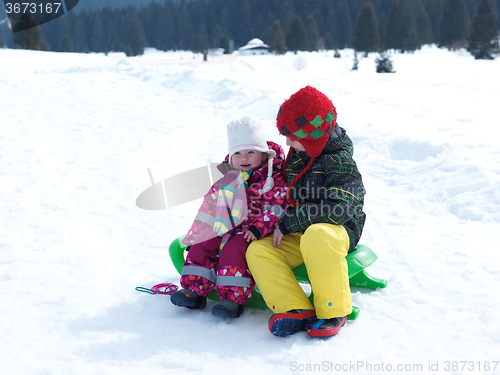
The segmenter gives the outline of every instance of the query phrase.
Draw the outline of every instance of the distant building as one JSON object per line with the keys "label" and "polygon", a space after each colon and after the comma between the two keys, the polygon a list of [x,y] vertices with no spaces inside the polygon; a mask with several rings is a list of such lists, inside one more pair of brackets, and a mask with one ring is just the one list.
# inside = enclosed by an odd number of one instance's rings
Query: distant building
{"label": "distant building", "polygon": [[211,48],[209,49],[208,50],[208,55],[215,56],[223,55],[225,50],[222,48]]}
{"label": "distant building", "polygon": [[251,40],[246,45],[238,49],[239,54],[240,56],[251,55],[260,55],[269,54],[269,46],[263,43],[263,41],[257,38],[255,38]]}

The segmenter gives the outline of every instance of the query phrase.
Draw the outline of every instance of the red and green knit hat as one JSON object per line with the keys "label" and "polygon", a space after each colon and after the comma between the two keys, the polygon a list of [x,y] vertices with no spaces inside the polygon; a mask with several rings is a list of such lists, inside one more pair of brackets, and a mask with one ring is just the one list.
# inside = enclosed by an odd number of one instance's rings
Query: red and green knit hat
{"label": "red and green knit hat", "polygon": [[[293,179],[289,184],[287,192],[287,199],[289,203],[295,206],[299,205],[291,198],[292,188],[295,184],[307,171],[313,163],[316,157],[320,155],[335,128],[337,116],[336,110],[331,101],[321,92],[315,88],[310,86],[306,86],[294,94],[282,104],[277,116],[277,126],[280,133],[300,143],[304,148],[311,159],[302,171],[297,175]],[[285,163],[286,164],[290,155],[290,150]]]}
{"label": "red and green knit hat", "polygon": [[336,110],[331,101],[328,97],[314,87],[306,86],[294,94],[282,104],[277,116],[277,126],[280,133],[300,143],[305,149],[308,155],[315,159],[322,151],[330,135],[334,130],[336,123],[337,115]]}

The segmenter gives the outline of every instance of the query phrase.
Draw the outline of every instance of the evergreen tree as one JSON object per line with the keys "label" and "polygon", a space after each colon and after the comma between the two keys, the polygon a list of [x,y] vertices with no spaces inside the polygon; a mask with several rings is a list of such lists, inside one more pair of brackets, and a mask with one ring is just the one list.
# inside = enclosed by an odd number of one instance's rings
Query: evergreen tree
{"label": "evergreen tree", "polygon": [[312,15],[316,21],[318,29],[319,35],[325,35],[326,32],[325,27],[325,20],[322,12],[317,8],[316,8],[312,14]]}
{"label": "evergreen tree", "polygon": [[209,38],[205,23],[200,25],[199,26],[199,30],[198,32],[202,37],[203,42],[205,46],[205,49],[209,48],[209,43],[208,45]]}
{"label": "evergreen tree", "polygon": [[339,48],[342,49],[349,47],[351,44],[352,28],[352,24],[348,4],[345,0],[340,0],[337,4],[335,9],[336,25],[336,30]]}
{"label": "evergreen tree", "polygon": [[326,48],[329,49],[334,49],[338,48],[337,29],[336,17],[333,8],[330,7],[328,11],[327,20],[326,18],[325,35],[324,33]]}
{"label": "evergreen tree", "polygon": [[[110,35],[105,37],[110,39],[111,43],[108,44],[109,48],[107,49],[114,49],[114,51],[125,51],[127,43],[128,32],[130,25],[131,19],[138,17],[137,12],[131,8],[121,9],[117,13],[112,19],[111,23],[113,24],[117,34],[113,36],[113,28],[109,27],[107,31],[108,35]],[[108,40],[105,41],[108,43]]]}
{"label": "evergreen tree", "polygon": [[157,43],[156,48],[160,49],[165,51],[174,49],[175,45],[175,30],[175,26],[171,7],[169,4],[165,4],[160,10],[158,17],[157,30],[156,29],[157,37],[156,35]]}
{"label": "evergreen tree", "polygon": [[494,6],[491,0],[482,0],[479,4],[473,21],[469,43],[467,50],[477,59],[494,59],[494,55],[499,52],[499,45],[497,24],[497,20],[494,11]]}
{"label": "evergreen tree", "polygon": [[69,36],[73,35],[72,34],[72,25],[74,22],[74,14],[75,13],[71,12],[65,16],[58,19],[56,20],[63,23],[62,24],[58,31],[59,40],[57,41],[59,42],[63,34],[67,34]]}
{"label": "evergreen tree", "polygon": [[[268,28],[270,24],[271,26],[275,23],[273,22],[277,20],[279,21],[271,9],[268,9],[265,15],[264,22],[264,26],[265,24]],[[283,26],[280,21],[280,25],[282,29],[283,30],[284,30]]]}
{"label": "evergreen tree", "polygon": [[317,44],[319,37],[319,33],[317,25],[315,18],[311,15],[308,15],[305,20],[304,22],[304,26],[307,34],[308,44],[309,48],[307,49],[310,51],[315,51],[317,46]]}
{"label": "evergreen tree", "polygon": [[389,57],[388,52],[384,50],[383,50],[379,52],[379,57],[375,60],[376,64],[376,72],[379,73],[394,73],[393,67],[393,63]]}
{"label": "evergreen tree", "polygon": [[289,28],[286,33],[286,43],[288,50],[296,52],[300,50],[300,51],[304,51],[308,50],[308,40],[306,31],[304,25],[298,14],[292,18]]}
{"label": "evergreen tree", "polygon": [[91,35],[90,46],[91,50],[95,52],[103,52],[106,47],[106,40],[104,27],[99,13],[95,13],[93,20],[92,31]]}
{"label": "evergreen tree", "polygon": [[86,13],[87,12],[83,11],[78,14],[78,16],[75,21],[72,36],[73,34],[73,41],[76,52],[88,52],[89,50],[88,46],[87,37],[84,24],[82,20],[85,19]]}
{"label": "evergreen tree", "polygon": [[4,46],[3,37],[3,33],[1,25],[0,28],[0,48],[3,48]]}
{"label": "evergreen tree", "polygon": [[133,56],[142,55],[146,46],[146,41],[144,37],[143,31],[137,19],[131,19],[130,24],[127,35],[127,48],[126,52],[128,56]]}
{"label": "evergreen tree", "polygon": [[380,41],[380,45],[385,45],[386,41],[387,18],[386,14],[383,12],[382,12],[379,17],[378,22],[378,28]]}
{"label": "evergreen tree", "polygon": [[464,0],[469,18],[469,33],[470,31],[470,27],[471,27],[470,23],[471,23],[477,9],[479,1],[481,0]]}
{"label": "evergreen tree", "polygon": [[380,42],[377,23],[375,16],[375,11],[372,3],[364,2],[360,10],[356,22],[353,38],[353,46],[355,50],[365,52],[365,56],[367,56],[369,52],[373,52],[378,50],[379,42]]}
{"label": "evergreen tree", "polygon": [[[143,30],[144,36],[148,43],[152,47],[157,47],[158,43],[157,39],[158,35],[157,31],[162,5],[158,4],[157,2],[153,1],[146,6],[142,8],[140,12],[137,17],[140,19]],[[108,39],[111,31],[108,27]],[[111,20],[106,20],[106,22],[114,22]],[[109,45],[110,40],[108,40]]]}
{"label": "evergreen tree", "polygon": [[124,51],[127,56],[134,56],[135,54],[133,50],[133,49],[130,44],[127,44],[125,50],[126,51]]}
{"label": "evergreen tree", "polygon": [[287,51],[287,47],[285,43],[285,35],[278,20],[275,20],[271,28],[269,41],[270,51],[275,52],[279,54],[283,54]]}
{"label": "evergreen tree", "polygon": [[266,40],[267,38],[267,26],[266,28],[264,19],[263,15],[260,12],[255,15],[253,25],[255,27],[253,27],[255,35],[259,36],[261,40]]}
{"label": "evergreen tree", "polygon": [[294,3],[290,0],[285,0],[283,5],[279,10],[279,19],[280,23],[283,27],[284,30],[288,30],[290,26],[291,22],[294,17],[296,13]]}
{"label": "evergreen tree", "polygon": [[220,45],[221,39],[224,33],[220,25],[218,24],[216,24],[212,31],[211,36],[209,41],[209,45],[214,48],[220,48]]}
{"label": "evergreen tree", "polygon": [[193,38],[191,46],[191,50],[196,53],[202,53],[206,50],[206,46],[202,36],[201,33],[196,33]]}
{"label": "evergreen tree", "polygon": [[224,49],[226,52],[227,53],[232,53],[234,50],[234,42],[231,46],[230,43],[231,39],[232,40],[230,36],[226,34],[223,34],[220,40],[220,44],[219,47]]}
{"label": "evergreen tree", "polygon": [[465,46],[468,35],[470,21],[467,9],[464,0],[444,0],[443,13],[440,26],[440,33],[439,46],[448,48],[450,50],[458,49]]}
{"label": "evergreen tree", "polygon": [[[371,4],[378,28],[379,44],[384,43],[387,47],[407,51],[419,48],[420,44],[434,42],[452,49],[465,44],[468,34],[463,34],[452,42],[436,37],[442,31],[444,37],[449,39],[448,30],[461,29],[449,21],[450,8],[454,13],[473,14],[475,6],[482,0],[282,0],[278,1],[254,0],[175,0],[147,1],[141,8],[133,6],[123,7],[130,4],[129,0],[122,0],[121,7],[101,7],[97,10],[73,12],[40,27],[40,31],[49,44],[58,49],[64,33],[72,40],[74,50],[82,52],[88,51],[126,50],[128,30],[132,18],[137,19],[145,39],[150,46],[165,50],[182,47],[189,48],[196,32],[201,34],[206,47],[219,46],[228,50],[230,38],[238,46],[255,37],[271,42],[276,39],[276,35],[271,36],[276,19],[283,31],[293,30],[292,20],[296,15],[302,19],[308,41],[307,47],[301,46],[300,50],[314,50],[323,45],[329,49],[344,48],[352,45],[359,50],[361,41],[358,28],[370,26],[364,22],[357,22],[367,1]],[[414,17],[400,14],[395,17],[400,25],[394,27],[394,18],[389,21],[390,9],[405,3],[411,4],[409,13]],[[283,51],[285,44],[281,40],[274,51]],[[121,0],[106,0],[104,5],[114,4]],[[500,6],[500,0],[490,0],[496,8]],[[356,28],[350,23],[356,19]],[[218,36],[214,38],[216,25]]]}
{"label": "evergreen tree", "polygon": [[222,10],[219,17],[219,21],[218,23],[222,28],[225,34],[229,34],[230,29],[231,27],[231,23],[230,21],[231,19],[228,6],[226,5],[225,5]]}
{"label": "evergreen tree", "polygon": [[216,24],[212,32],[210,42],[213,48],[223,48],[227,54],[228,52],[229,54],[229,41],[230,39],[228,35],[223,31],[222,27],[218,24]]}
{"label": "evergreen tree", "polygon": [[240,3],[238,7],[239,11],[238,18],[237,27],[234,34],[235,40],[238,41],[244,45],[254,37],[254,32],[252,18],[252,14],[250,4],[248,0],[240,0]]}
{"label": "evergreen tree", "polygon": [[403,52],[408,51],[413,51],[419,48],[418,37],[415,24],[415,19],[411,10],[409,0],[394,0],[389,12],[386,31],[385,44],[387,48],[399,50]]}
{"label": "evergreen tree", "polygon": [[440,29],[440,23],[442,15],[443,7],[443,0],[422,0],[425,9],[429,17],[431,22],[431,27],[433,36],[432,43],[439,43]]}
{"label": "evergreen tree", "polygon": [[205,0],[195,0],[191,2],[191,10],[190,8],[191,19],[196,20],[196,26],[195,31],[197,28],[197,33],[201,34],[206,50],[208,43],[209,39],[207,30],[207,26],[205,12]]}
{"label": "evergreen tree", "polygon": [[189,12],[188,7],[186,0],[182,0],[180,4],[179,3],[180,8],[180,12],[177,18],[178,19],[177,30],[177,34],[179,41],[179,49],[184,50],[188,45],[188,41],[192,41],[194,35],[192,23],[192,19]]}
{"label": "evergreen tree", "polygon": [[225,52],[229,52],[228,49],[227,42],[229,39],[222,29],[222,27],[218,24],[217,23],[212,31],[212,36],[210,39],[210,43],[211,47],[216,48],[224,48]]}
{"label": "evergreen tree", "polygon": [[353,65],[351,69],[352,70],[358,70],[359,66],[359,60],[357,56],[357,55],[356,51],[354,54],[353,61]]}
{"label": "evergreen tree", "polygon": [[41,41],[42,41],[40,29],[35,20],[31,17],[30,13],[27,12],[22,14],[18,22],[18,26],[21,31],[15,33],[13,39],[14,43],[18,45],[21,49],[40,50],[41,48]]}
{"label": "evergreen tree", "polygon": [[336,49],[337,44],[335,42],[333,37],[330,32],[327,32],[324,37],[325,49],[329,50]]}
{"label": "evergreen tree", "polygon": [[40,44],[40,50],[43,51],[51,51],[51,49],[50,45],[46,39],[42,38]]}
{"label": "evergreen tree", "polygon": [[419,36],[420,44],[430,44],[433,42],[432,27],[430,18],[425,9],[423,5],[422,0],[416,0],[413,4],[413,12],[415,16],[416,26],[417,32]]}
{"label": "evergreen tree", "polygon": [[111,20],[107,25],[107,31],[106,31],[108,36],[107,39],[107,49],[114,52],[118,47],[120,43],[120,39],[117,31],[115,23]]}
{"label": "evergreen tree", "polygon": [[74,50],[73,46],[73,42],[70,37],[67,33],[63,33],[60,39],[58,48],[59,52],[73,52]]}
{"label": "evergreen tree", "polygon": [[[63,24],[68,24],[66,17],[60,17],[50,22],[44,23],[46,24],[39,25],[40,31],[43,39],[45,38],[49,45],[54,45],[56,52],[58,49],[58,44],[62,33],[67,32],[67,27],[63,32]],[[44,50],[48,46],[42,45],[42,41],[40,44],[40,50]],[[39,22],[43,20],[37,20]]]}
{"label": "evergreen tree", "polygon": [[497,17],[497,28],[500,29],[500,0],[496,0],[495,7],[495,14]]}

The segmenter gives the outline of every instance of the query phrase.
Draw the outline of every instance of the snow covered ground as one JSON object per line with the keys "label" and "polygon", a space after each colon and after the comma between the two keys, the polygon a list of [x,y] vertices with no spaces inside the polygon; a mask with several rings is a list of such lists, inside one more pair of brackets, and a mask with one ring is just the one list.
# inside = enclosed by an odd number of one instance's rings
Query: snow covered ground
{"label": "snow covered ground", "polygon": [[[123,54],[66,54],[0,49],[0,373],[5,375],[52,374],[167,374],[446,373],[500,373],[500,157],[497,107],[500,96],[499,61],[475,61],[469,54],[428,47],[415,53],[393,55],[395,74],[375,74],[375,54],[361,60],[358,71],[352,71],[352,51],[342,51],[342,59],[333,59],[333,52],[290,54],[282,56],[251,56],[205,62],[187,52],[167,53],[149,50],[144,56],[128,58]],[[368,272],[388,280],[388,288],[376,291],[353,290],[353,304],[362,308],[358,320],[348,322],[336,337],[326,340],[311,340],[304,332],[282,340],[271,335],[266,326],[271,312],[248,308],[242,317],[227,322],[210,315],[211,301],[204,312],[173,307],[168,297],[136,292],[135,286],[149,287],[162,282],[178,282],[179,277],[169,259],[166,246],[189,227],[200,201],[161,211],[140,210],[134,200],[150,183],[147,167],[156,181],[224,158],[227,152],[225,127],[228,122],[248,114],[264,122],[269,139],[285,144],[274,125],[278,106],[293,93],[309,83],[329,96],[338,110],[338,123],[348,131],[355,144],[355,156],[368,192],[365,205],[367,220],[362,240],[380,256]]]}

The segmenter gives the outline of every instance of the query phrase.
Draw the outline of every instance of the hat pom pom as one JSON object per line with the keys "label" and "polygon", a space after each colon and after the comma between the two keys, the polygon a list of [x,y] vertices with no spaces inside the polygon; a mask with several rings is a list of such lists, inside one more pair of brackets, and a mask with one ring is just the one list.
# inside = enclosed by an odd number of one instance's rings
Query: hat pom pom
{"label": "hat pom pom", "polygon": [[274,186],[274,180],[272,176],[272,169],[273,161],[274,157],[268,159],[268,175],[266,179],[266,181],[262,189],[259,189],[259,194],[262,195],[267,192],[271,190]]}
{"label": "hat pom pom", "polygon": [[240,121],[243,125],[251,127],[253,127],[255,126],[255,122],[252,118],[248,116],[244,116]]}
{"label": "hat pom pom", "polygon": [[262,189],[259,189],[259,194],[262,195],[267,192],[271,190],[274,186],[274,179],[271,177],[267,177],[266,181]]}

